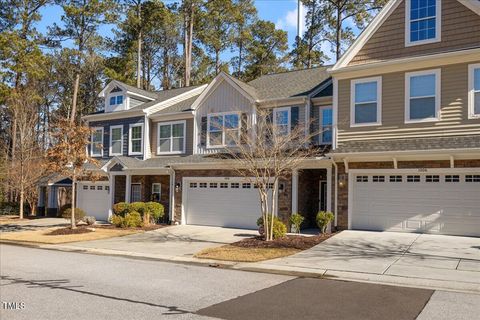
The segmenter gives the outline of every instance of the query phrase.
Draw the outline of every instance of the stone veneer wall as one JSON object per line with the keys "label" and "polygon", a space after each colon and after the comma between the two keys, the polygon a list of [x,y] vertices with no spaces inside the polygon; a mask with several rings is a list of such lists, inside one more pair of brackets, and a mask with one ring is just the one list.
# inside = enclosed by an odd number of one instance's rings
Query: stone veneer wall
{"label": "stone veneer wall", "polygon": [[[183,190],[182,179],[185,177],[234,177],[238,176],[238,173],[232,170],[209,169],[205,170],[176,170],[175,175],[175,185],[178,184],[182,185]],[[280,183],[284,183],[284,191],[278,195],[279,203],[279,218],[288,225],[288,220],[291,214],[291,177],[286,177],[288,178],[280,180]],[[174,217],[175,221],[181,222],[182,195],[182,191],[175,192],[175,198]]]}
{"label": "stone veneer wall", "polygon": [[[337,221],[339,229],[348,229],[348,175],[345,171],[344,163],[337,163],[338,167],[338,176],[345,175],[345,183],[343,187],[338,186],[338,204]],[[434,168],[450,168],[450,161],[446,160],[439,161],[398,161],[398,169]],[[388,162],[355,162],[349,163],[349,169],[393,169],[393,161]],[[476,159],[472,160],[455,160],[455,166],[457,168],[480,167],[480,159]]]}

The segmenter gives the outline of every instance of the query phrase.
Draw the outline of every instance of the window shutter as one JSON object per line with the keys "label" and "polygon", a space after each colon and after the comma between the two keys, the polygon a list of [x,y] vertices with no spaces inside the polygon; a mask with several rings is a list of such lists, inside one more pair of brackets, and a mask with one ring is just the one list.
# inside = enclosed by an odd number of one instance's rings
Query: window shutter
{"label": "window shutter", "polygon": [[200,145],[204,147],[205,145],[206,147],[207,131],[207,117],[205,116],[201,118],[201,130],[200,141]]}
{"label": "window shutter", "polygon": [[298,126],[299,122],[299,107],[297,106],[293,106],[295,107],[291,107],[291,112],[290,110],[291,116],[291,128],[292,130]]}
{"label": "window shutter", "polygon": [[241,116],[241,142],[242,144],[246,143],[246,136],[248,133],[248,117],[247,113],[242,113]]}

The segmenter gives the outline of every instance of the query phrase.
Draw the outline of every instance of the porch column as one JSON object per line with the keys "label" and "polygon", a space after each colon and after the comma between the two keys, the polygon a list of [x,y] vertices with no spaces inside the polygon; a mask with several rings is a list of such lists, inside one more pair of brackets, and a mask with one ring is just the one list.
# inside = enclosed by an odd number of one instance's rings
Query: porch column
{"label": "porch column", "polygon": [[131,176],[130,174],[126,174],[126,182],[125,197],[125,201],[126,203],[130,203],[131,191]]}
{"label": "porch column", "polygon": [[326,169],[327,173],[327,211],[331,212],[332,210],[332,168],[330,167]]}
{"label": "porch column", "polygon": [[292,173],[292,212],[290,213],[298,213],[298,170],[293,170]]}
{"label": "porch column", "polygon": [[110,200],[109,215],[107,216],[111,217],[113,213],[112,208],[114,204],[115,200],[114,196],[115,192],[115,180],[116,176],[114,175],[110,175],[109,178],[109,192]]}

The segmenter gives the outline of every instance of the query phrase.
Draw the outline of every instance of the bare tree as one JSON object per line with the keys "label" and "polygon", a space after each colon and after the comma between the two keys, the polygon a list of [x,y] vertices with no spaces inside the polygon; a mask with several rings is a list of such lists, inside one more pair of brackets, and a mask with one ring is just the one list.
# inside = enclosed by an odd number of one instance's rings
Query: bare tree
{"label": "bare tree", "polygon": [[[47,150],[47,161],[46,166],[49,171],[68,177],[72,180],[72,199],[71,222],[71,229],[76,228],[75,215],[75,203],[76,183],[80,177],[88,177],[89,180],[96,180],[96,175],[85,166],[88,164],[97,165],[97,161],[89,156],[85,148],[89,143],[92,132],[90,128],[84,125],[73,123],[66,119],[59,119],[56,123],[51,133],[51,137],[54,145]],[[102,148],[102,145],[96,143],[95,148]]]}
{"label": "bare tree", "polygon": [[[322,154],[324,150],[320,148],[312,146],[312,142],[319,132],[311,132],[305,129],[310,127],[309,123],[299,124],[293,127],[285,125],[275,125],[272,116],[272,109],[258,109],[252,123],[248,129],[245,115],[240,119],[222,119],[216,127],[222,127],[225,137],[223,143],[227,145],[226,150],[228,158],[232,160],[228,162],[233,170],[250,182],[254,184],[258,191],[261,207],[261,214],[264,222],[265,240],[269,241],[273,239],[273,216],[277,209],[278,182],[282,179],[289,179],[293,171],[298,169],[306,159]],[[217,139],[216,136],[209,135],[209,139]],[[237,125],[236,121],[240,121],[241,125]],[[214,140],[209,142],[215,144]]]}

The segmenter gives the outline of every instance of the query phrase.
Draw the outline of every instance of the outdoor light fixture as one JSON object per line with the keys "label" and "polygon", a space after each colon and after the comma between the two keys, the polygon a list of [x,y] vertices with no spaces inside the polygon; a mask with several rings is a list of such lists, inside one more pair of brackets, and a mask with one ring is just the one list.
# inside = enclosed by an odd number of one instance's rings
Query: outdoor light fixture
{"label": "outdoor light fixture", "polygon": [[343,175],[339,175],[339,187],[343,188],[346,184],[346,182],[347,178],[345,174],[341,174]]}
{"label": "outdoor light fixture", "polygon": [[181,191],[181,184],[180,183],[176,183],[175,186],[175,191],[177,192]]}

